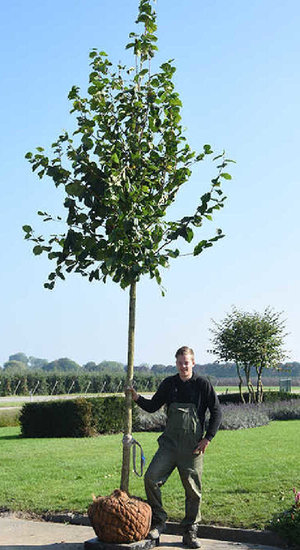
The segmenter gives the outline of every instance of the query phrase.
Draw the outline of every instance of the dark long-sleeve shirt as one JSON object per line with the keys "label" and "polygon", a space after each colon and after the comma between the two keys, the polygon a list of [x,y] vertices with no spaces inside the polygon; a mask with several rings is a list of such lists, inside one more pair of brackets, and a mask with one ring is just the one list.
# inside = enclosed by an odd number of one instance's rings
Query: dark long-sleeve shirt
{"label": "dark long-sleeve shirt", "polygon": [[202,428],[204,429],[206,409],[209,409],[210,413],[209,423],[205,437],[210,441],[215,435],[221,422],[222,415],[218,398],[211,384],[208,379],[198,376],[193,372],[192,377],[188,380],[182,381],[178,374],[168,377],[162,381],[154,395],[149,399],[139,396],[136,403],[144,410],[151,413],[156,411],[165,404],[168,406],[173,402],[182,403],[195,403],[198,415]]}

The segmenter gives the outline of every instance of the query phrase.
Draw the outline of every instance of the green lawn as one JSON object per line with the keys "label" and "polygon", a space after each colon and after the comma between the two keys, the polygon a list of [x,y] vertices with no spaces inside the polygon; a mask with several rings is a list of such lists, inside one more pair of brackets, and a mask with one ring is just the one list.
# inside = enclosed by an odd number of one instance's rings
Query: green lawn
{"label": "green lawn", "polygon": [[[206,452],[203,482],[203,522],[238,527],[253,527],[262,528],[272,515],[290,506],[293,500],[292,488],[300,481],[300,421],[284,421],[257,428],[235,431],[220,431]],[[71,510],[85,512],[93,494],[106,495],[119,486],[121,461],[121,435],[115,435],[81,439],[23,439],[19,437],[19,428],[0,428],[1,468],[0,495],[0,507],[16,510],[29,510],[34,512]],[[163,490],[164,502],[170,519],[181,520],[184,506],[184,495],[178,475],[175,471]],[[156,442],[157,434],[143,432],[135,435],[143,447],[148,463],[157,446]],[[144,497],[143,481],[132,474],[130,487],[133,494]]]}
{"label": "green lawn", "polygon": [[1,402],[0,403],[0,410],[1,408],[14,407],[23,407],[21,406],[25,403],[18,401],[3,401]]}

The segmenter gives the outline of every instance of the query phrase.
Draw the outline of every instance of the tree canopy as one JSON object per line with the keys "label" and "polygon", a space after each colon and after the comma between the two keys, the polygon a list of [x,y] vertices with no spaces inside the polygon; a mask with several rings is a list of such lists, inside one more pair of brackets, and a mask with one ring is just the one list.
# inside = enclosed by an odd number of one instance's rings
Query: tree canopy
{"label": "tree canopy", "polygon": [[[243,401],[242,388],[243,381],[241,371],[244,373],[249,394],[249,401],[261,401],[263,393],[262,376],[263,369],[278,369],[283,368],[281,364],[286,357],[286,352],[283,347],[286,334],[285,331],[285,323],[281,318],[282,313],[275,312],[268,306],[262,313],[256,312],[246,312],[233,308],[231,313],[227,314],[225,318],[219,323],[214,321],[214,327],[211,331],[213,335],[212,341],[213,347],[210,351],[217,356],[219,360],[232,361],[236,364],[237,371],[239,379],[240,393]],[[251,381],[251,367],[254,367],[257,375],[256,390],[256,394]]]}
{"label": "tree canopy", "polygon": [[28,366],[21,361],[17,360],[9,360],[8,362],[4,363],[3,367],[3,371],[6,373],[13,373],[17,374],[26,371],[27,367]]}
{"label": "tree canopy", "polygon": [[[222,179],[232,179],[225,169],[229,161],[223,153],[213,158],[219,162],[217,175],[212,181],[210,189],[202,195],[194,211],[180,219],[167,221],[166,214],[178,191],[191,175],[191,166],[214,154],[209,144],[204,145],[202,152],[197,153],[191,149],[183,132],[180,112],[182,104],[172,80],[176,69],[172,60],[163,63],[157,72],[152,75],[151,62],[156,50],[156,15],[149,0],[141,0],[136,23],[144,25],[142,34],[131,33],[126,49],[132,49],[136,58],[135,69],[119,65],[114,69],[106,53],[93,49],[90,54],[91,63],[90,84],[87,97],[81,97],[78,86],[73,86],[68,96],[72,104],[71,112],[77,115],[77,128],[73,133],[63,132],[52,145],[52,158],[45,153],[43,147],[37,147],[37,153],[28,152],[26,156],[39,177],[49,176],[57,186],[64,186],[67,232],[51,235],[47,242],[43,235],[37,236],[29,224],[23,227],[26,239],[31,239],[35,244],[33,251],[36,256],[46,252],[49,259],[55,261],[56,267],[45,286],[52,290],[57,277],[64,279],[66,273],[74,271],[93,280],[106,280],[108,276],[124,289],[145,274],[161,283],[160,268],[169,266],[169,260],[180,255],[179,238],[190,244],[194,238],[194,229],[201,227],[206,218],[211,220],[213,212],[222,208],[225,198],[221,186]],[[215,237],[199,240],[190,253],[197,255],[224,235],[219,228]],[[44,221],[62,221],[59,217],[39,211]]]}
{"label": "tree canopy", "polygon": [[28,365],[29,361],[29,359],[25,353],[21,352],[18,352],[9,356],[9,361],[17,361],[23,363],[24,365]]}

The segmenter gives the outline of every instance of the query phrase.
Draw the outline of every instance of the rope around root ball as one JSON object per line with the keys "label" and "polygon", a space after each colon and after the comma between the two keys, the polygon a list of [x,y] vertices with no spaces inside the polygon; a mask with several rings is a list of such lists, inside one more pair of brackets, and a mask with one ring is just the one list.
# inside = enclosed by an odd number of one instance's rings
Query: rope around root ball
{"label": "rope around root ball", "polygon": [[110,543],[129,543],[145,539],[150,529],[152,515],[150,505],[138,497],[129,496],[126,492],[116,489],[111,495],[104,497],[101,496],[93,497],[93,502],[88,509],[88,515],[92,526],[99,540]]}

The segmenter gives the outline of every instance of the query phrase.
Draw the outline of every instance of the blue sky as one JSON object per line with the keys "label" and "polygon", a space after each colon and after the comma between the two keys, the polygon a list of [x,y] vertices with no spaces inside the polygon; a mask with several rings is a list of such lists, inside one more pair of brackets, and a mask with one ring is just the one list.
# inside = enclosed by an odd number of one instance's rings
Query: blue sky
{"label": "blue sky", "polygon": [[[136,363],[173,363],[175,350],[184,343],[194,348],[199,363],[214,359],[208,352],[212,319],[221,320],[233,305],[247,311],[262,311],[267,305],[283,313],[289,334],[286,340],[290,360],[300,360],[299,263],[299,178],[300,118],[299,113],[300,5],[297,0],[253,0],[249,2],[217,0],[157,0],[159,49],[157,64],[174,57],[177,69],[175,81],[184,106],[182,115],[188,141],[194,149],[201,150],[204,143],[210,143],[216,152],[224,150],[238,163],[230,167],[234,180],[225,184],[227,199],[224,209],[205,229],[204,234],[214,234],[216,226],[222,228],[227,237],[196,258],[182,258],[173,262],[170,270],[163,272],[163,283],[167,290],[166,297],[162,297],[156,284],[145,277],[137,287]],[[68,92],[74,83],[85,93],[89,75],[88,54],[93,47],[105,50],[114,63],[121,61],[131,66],[134,62],[125,48],[129,32],[135,30],[138,0],[53,0],[35,1],[11,0],[3,5],[0,26],[1,89],[0,184],[2,213],[0,237],[1,329],[0,364],[4,363],[10,354],[20,351],[50,360],[66,355],[80,363],[108,359],[126,362],[128,293],[114,284],[89,283],[78,275],[59,283],[51,293],[42,287],[53,266],[47,258],[33,256],[30,244],[23,239],[22,224],[39,227],[38,210],[62,212],[62,196],[49,179],[39,180],[23,156],[38,145],[49,146],[62,130],[74,124],[69,111]],[[178,198],[177,208],[184,213],[190,213],[199,196],[208,189],[214,168],[208,164],[199,166]]]}

